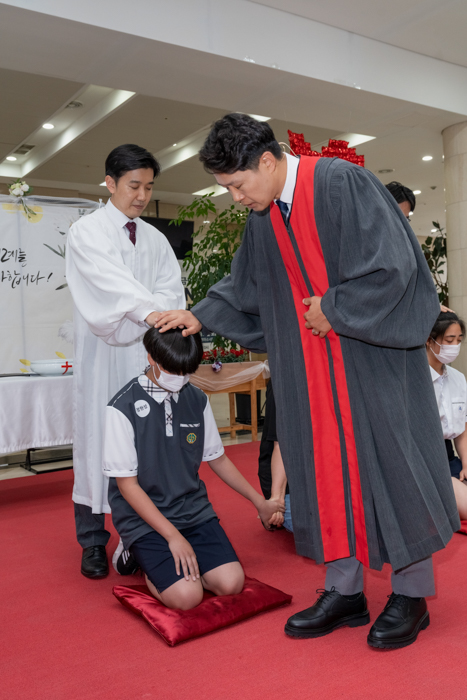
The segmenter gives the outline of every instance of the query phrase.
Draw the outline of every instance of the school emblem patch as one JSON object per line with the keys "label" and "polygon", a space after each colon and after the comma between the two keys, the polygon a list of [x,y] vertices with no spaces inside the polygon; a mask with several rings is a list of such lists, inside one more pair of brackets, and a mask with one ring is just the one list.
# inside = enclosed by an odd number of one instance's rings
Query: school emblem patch
{"label": "school emblem patch", "polygon": [[194,433],[189,433],[191,434],[188,434],[186,439],[189,444],[193,444],[196,441],[197,437]]}

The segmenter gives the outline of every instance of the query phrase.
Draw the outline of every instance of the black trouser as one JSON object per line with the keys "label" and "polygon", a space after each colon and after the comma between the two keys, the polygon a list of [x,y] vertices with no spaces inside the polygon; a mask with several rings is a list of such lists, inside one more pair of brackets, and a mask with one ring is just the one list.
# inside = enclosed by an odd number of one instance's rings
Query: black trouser
{"label": "black trouser", "polygon": [[106,546],[110,537],[110,533],[105,528],[105,514],[99,514],[93,513],[91,507],[81,504],[74,503],[75,524],[76,528],[77,539],[80,545],[84,548],[91,546],[101,545]]}
{"label": "black trouser", "polygon": [[459,457],[455,457],[454,451],[451,440],[445,440],[445,442],[449,463],[452,478],[453,477],[459,479],[460,472],[462,471],[462,463]]}
{"label": "black trouser", "polygon": [[[262,436],[260,446],[260,451],[258,463],[258,475],[262,491],[265,499],[269,499],[271,495],[272,478],[271,471],[271,459],[274,448],[274,444],[277,440],[276,427],[276,409],[275,400],[273,392],[272,382],[269,381],[266,391],[266,398],[265,413]],[[287,484],[286,493],[290,492]]]}

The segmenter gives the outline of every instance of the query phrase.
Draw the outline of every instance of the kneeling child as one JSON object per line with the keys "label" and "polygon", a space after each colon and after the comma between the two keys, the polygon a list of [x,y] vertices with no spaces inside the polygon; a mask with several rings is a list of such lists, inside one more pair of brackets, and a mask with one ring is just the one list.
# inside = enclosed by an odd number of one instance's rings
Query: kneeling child
{"label": "kneeling child", "polygon": [[170,608],[190,609],[201,603],[204,588],[219,596],[241,592],[244,581],[243,570],[208,498],[205,485],[197,474],[202,460],[207,461],[214,472],[228,485],[253,503],[265,526],[278,509],[277,504],[265,500],[244,478],[225,454],[207,396],[200,390],[189,383],[189,375],[196,371],[202,358],[203,349],[199,334],[183,337],[179,328],[163,333],[152,327],[144,336],[144,344],[148,354],[149,366],[145,373],[132,380],[110,401],[106,411],[103,466],[104,474],[110,477],[109,496],[113,521],[125,547],[135,559],[145,574],[147,586],[156,598]]}

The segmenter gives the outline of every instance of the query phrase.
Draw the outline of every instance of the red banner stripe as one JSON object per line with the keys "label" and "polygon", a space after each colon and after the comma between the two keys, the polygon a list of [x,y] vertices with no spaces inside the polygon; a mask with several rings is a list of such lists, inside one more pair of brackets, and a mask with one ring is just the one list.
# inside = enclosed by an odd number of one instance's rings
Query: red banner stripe
{"label": "red banner stripe", "polygon": [[[311,282],[315,295],[322,297],[329,287],[324,257],[314,215],[314,169],[318,158],[302,157],[300,164],[300,173],[302,177],[298,178],[291,218],[291,224],[302,260]],[[356,542],[356,556],[363,564],[368,565],[368,548],[363,501],[352,417],[340,338],[331,330],[328,336],[333,360],[335,380],[345,442],[345,448],[347,456]]]}
{"label": "red banner stripe", "polygon": [[305,326],[303,315],[308,308],[302,302],[309,294],[280,211],[277,205],[272,205],[271,210],[271,219],[291,287],[300,331],[306,370],[313,436],[313,449],[318,507],[325,562],[350,556],[348,539],[345,500],[338,424],[335,414],[326,344],[324,340],[312,334]]}

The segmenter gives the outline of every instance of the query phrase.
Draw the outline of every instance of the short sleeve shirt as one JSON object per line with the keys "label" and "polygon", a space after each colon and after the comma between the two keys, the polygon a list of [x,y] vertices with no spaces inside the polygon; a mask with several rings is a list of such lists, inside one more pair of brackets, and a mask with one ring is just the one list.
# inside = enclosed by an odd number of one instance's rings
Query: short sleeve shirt
{"label": "short sleeve shirt", "polygon": [[467,382],[465,377],[462,373],[446,364],[440,376],[431,366],[430,369],[443,431],[443,435],[445,439],[454,439],[463,433],[466,428]]}
{"label": "short sleeve shirt", "polygon": [[[133,425],[121,411],[107,405],[106,410],[103,455],[103,470],[105,475],[109,477],[123,477],[136,476],[138,472],[138,460],[135,445]],[[203,453],[203,461],[209,461],[219,458],[225,451],[217,427],[210,403],[208,400],[204,412],[204,427],[205,431]],[[169,393],[157,387],[143,374],[138,379],[139,383],[151,397],[159,403],[165,402]],[[176,402],[179,393],[173,393],[173,397]],[[166,411],[166,427],[169,419]]]}

